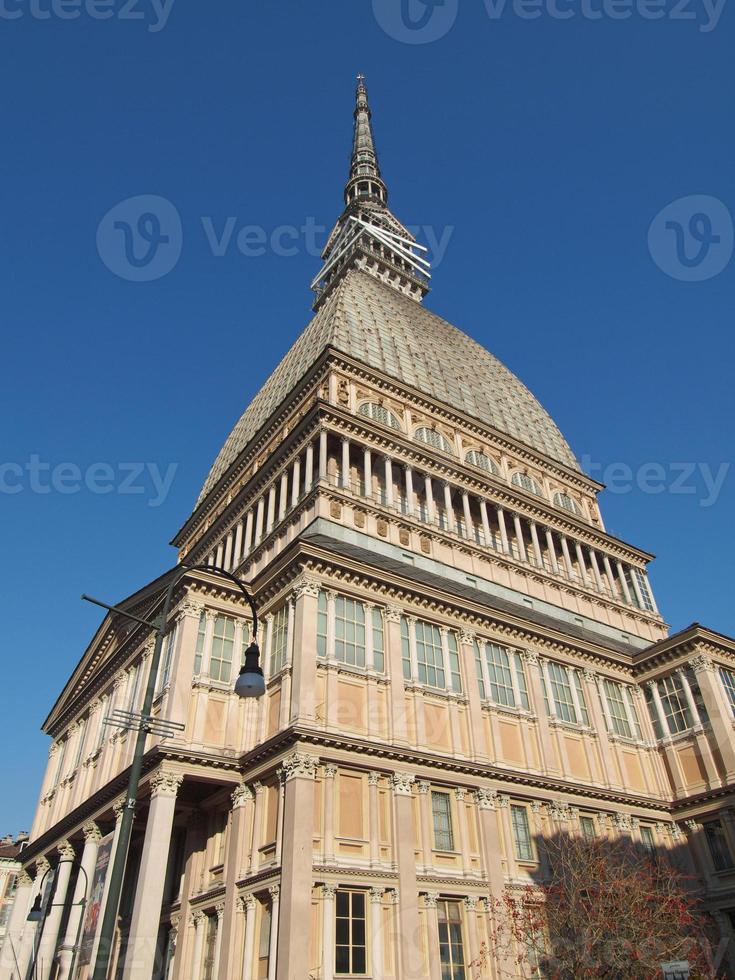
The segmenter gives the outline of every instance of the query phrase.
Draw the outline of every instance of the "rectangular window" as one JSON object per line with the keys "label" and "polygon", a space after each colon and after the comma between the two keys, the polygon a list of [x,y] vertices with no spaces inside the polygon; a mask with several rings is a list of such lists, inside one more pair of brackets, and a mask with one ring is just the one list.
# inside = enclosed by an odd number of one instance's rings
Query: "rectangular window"
{"label": "rectangular window", "polygon": [[109,701],[109,696],[106,696],[101,699],[98,729],[95,747],[95,751],[99,750],[105,739],[105,730],[107,727],[104,722],[107,712]]}
{"label": "rectangular window", "polygon": [[317,615],[317,656],[321,658],[326,658],[327,654],[327,627],[328,623],[327,600],[326,594],[321,589],[318,596]]}
{"label": "rectangular window", "polygon": [[477,680],[480,694],[480,698],[484,700],[486,697],[486,691],[483,673],[480,647],[476,639],[473,644],[474,648],[474,654]]}
{"label": "rectangular window", "polygon": [[659,739],[663,738],[663,731],[661,721],[650,687],[647,684],[644,693],[650,719],[654,730],[655,739]]}
{"label": "rectangular window", "polygon": [[573,679],[575,686],[581,717],[582,724],[589,727],[590,723],[589,718],[581,675],[579,670],[572,670]]}
{"label": "rectangular window", "polygon": [[269,903],[262,906],[260,924],[258,946],[258,971],[257,976],[263,978],[268,976],[269,966],[270,941],[272,922],[272,905]]}
{"label": "rectangular window", "polygon": [[485,650],[491,700],[496,704],[513,707],[516,705],[512,673],[508,653],[506,649],[493,643],[486,643]]}
{"label": "rectangular window", "polygon": [[657,682],[661,701],[663,706],[666,722],[670,733],[675,734],[685,731],[692,727],[692,719],[679,676],[675,674],[663,678]]}
{"label": "rectangular window", "polygon": [[334,655],[335,659],[346,664],[365,667],[365,612],[362,603],[343,596],[337,596],[335,600],[335,646]]}
{"label": "rectangular window", "polygon": [[561,720],[577,724],[577,717],[571,690],[567,668],[552,661],[547,662],[552,697],[554,702],[556,714]]}
{"label": "rectangular window", "polygon": [[703,828],[705,837],[712,859],[714,867],[716,871],[725,871],[733,868],[733,863],[732,856],[725,835],[721,821],[717,820],[704,823]]}
{"label": "rectangular window", "polygon": [[229,682],[231,677],[231,670],[233,654],[235,630],[235,624],[232,618],[222,615],[218,615],[215,620],[212,641],[209,671],[210,679],[223,682]]}
{"label": "rectangular window", "polygon": [[199,622],[195,651],[194,670],[195,675],[201,675],[206,633],[206,617],[204,612],[201,612]]}
{"label": "rectangular window", "polygon": [[698,681],[692,668],[686,667],[683,672],[689,684],[689,686],[699,719],[704,724],[709,724],[709,718]]}
{"label": "rectangular window", "polygon": [[533,861],[533,850],[530,832],[527,810],[525,806],[519,805],[511,805],[511,817],[516,859],[523,861]]}
{"label": "rectangular window", "polygon": [[454,850],[454,843],[451,814],[451,801],[448,792],[432,791],[431,796],[432,812],[434,835],[434,845],[437,850],[448,851]]}
{"label": "rectangular window", "polygon": [[632,731],[628,720],[622,686],[618,683],[604,678],[603,684],[610,717],[614,733],[624,738],[632,738]]}
{"label": "rectangular window", "polygon": [[81,761],[84,747],[87,724],[87,719],[84,718],[80,721],[77,736],[77,743],[73,768],[76,769]]}
{"label": "rectangular window", "polygon": [[441,632],[437,626],[418,620],[415,625],[419,681],[428,686],[445,689],[445,675],[441,639]]}
{"label": "rectangular window", "polygon": [[595,838],[596,834],[594,819],[592,816],[580,816],[580,827],[582,835],[585,839],[591,839]]}
{"label": "rectangular window", "polygon": [[733,715],[735,715],[735,672],[720,666],[719,670],[720,675]]}
{"label": "rectangular window", "polygon": [[530,704],[523,660],[519,652],[514,653],[515,670],[518,687],[518,695],[521,707],[526,711],[530,710]]}
{"label": "rectangular window", "polygon": [[445,634],[447,642],[447,647],[449,658],[449,667],[451,679],[451,690],[460,694],[462,688],[458,647],[456,634],[448,629]]}
{"label": "rectangular window", "polygon": [[[177,629],[176,624],[165,638],[165,647],[162,666],[160,683],[157,693],[162,693],[168,686],[170,681],[173,662],[173,658]],[[139,680],[137,680],[134,698],[137,698],[137,692],[139,685]]]}
{"label": "rectangular window", "polygon": [[375,606],[372,610],[373,665],[375,670],[379,672],[384,672],[384,632],[382,611]]}
{"label": "rectangular window", "polygon": [[412,671],[410,649],[409,626],[407,618],[402,615],[400,624],[401,630],[401,638],[402,660],[403,676],[405,680],[411,680],[412,676]]}
{"label": "rectangular window", "polygon": [[650,855],[655,855],[656,851],[656,847],[652,828],[643,824],[640,828],[641,841],[644,848]]}
{"label": "rectangular window", "polygon": [[207,914],[207,920],[205,938],[205,944],[203,952],[202,965],[202,980],[215,980],[214,975],[214,966],[216,945],[218,926],[218,918],[216,914]]}
{"label": "rectangular window", "polygon": [[642,732],[639,721],[632,688],[627,686],[624,689],[627,706],[629,711],[629,716],[632,722],[635,733],[635,737],[640,740],[642,739]]}
{"label": "rectangular window", "polygon": [[632,572],[639,587],[644,609],[650,612],[655,612],[655,609],[647,577],[644,572],[637,568],[633,567]]}
{"label": "rectangular window", "polygon": [[286,665],[288,649],[288,606],[284,605],[274,614],[271,635],[271,645],[269,661],[269,673],[271,677]]}
{"label": "rectangular window", "polygon": [[367,975],[366,897],[364,892],[337,889],[336,896],[335,960],[335,975]]}
{"label": "rectangular window", "polygon": [[442,900],[438,902],[438,922],[441,969],[442,980],[465,980],[467,974],[464,959],[461,910],[459,902]]}

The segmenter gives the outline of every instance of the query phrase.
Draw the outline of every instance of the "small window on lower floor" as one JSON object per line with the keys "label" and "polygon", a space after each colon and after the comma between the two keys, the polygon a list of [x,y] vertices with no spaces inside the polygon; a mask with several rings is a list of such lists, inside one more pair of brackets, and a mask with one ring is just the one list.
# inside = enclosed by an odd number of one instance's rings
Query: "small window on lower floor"
{"label": "small window on lower floor", "polygon": [[511,818],[513,833],[516,859],[523,861],[532,861],[534,858],[528,818],[528,813],[526,807],[522,805],[511,805]]}
{"label": "small window on lower floor", "polygon": [[367,975],[366,939],[366,912],[365,893],[339,889],[336,894],[335,970],[336,975]]}
{"label": "small window on lower floor", "polygon": [[731,853],[722,824],[718,819],[703,824],[704,835],[710,852],[715,870],[720,871],[730,870],[734,867]]}
{"label": "small window on lower floor", "polygon": [[580,816],[580,827],[582,835],[585,839],[591,839],[595,838],[596,834],[594,819],[592,816]]}
{"label": "small window on lower floor", "polygon": [[466,970],[464,958],[461,911],[459,902],[444,900],[439,900],[438,905],[439,939],[442,980],[466,980]]}
{"label": "small window on lower floor", "polygon": [[656,852],[656,846],[652,827],[643,824],[640,829],[641,842],[644,848],[649,854],[654,855]]}

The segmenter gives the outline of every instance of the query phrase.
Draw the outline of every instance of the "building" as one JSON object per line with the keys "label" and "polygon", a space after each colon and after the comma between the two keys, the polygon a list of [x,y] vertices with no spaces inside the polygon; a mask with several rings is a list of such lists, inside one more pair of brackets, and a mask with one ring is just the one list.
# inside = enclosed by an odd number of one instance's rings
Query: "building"
{"label": "building", "polygon": [[15,898],[18,876],[22,869],[20,858],[21,851],[27,844],[29,835],[24,832],[15,837],[8,835],[0,840],[0,947],[4,941],[9,918]]}
{"label": "building", "polygon": [[[465,977],[488,932],[487,899],[537,871],[537,838],[559,831],[629,836],[650,848],[675,849],[689,861],[724,939],[733,939],[735,827],[735,641],[697,624],[671,636],[657,609],[647,572],[652,555],[607,533],[598,503],[601,485],[584,475],[559,429],[526,387],[485,349],[423,306],[429,271],[413,238],[391,213],[374,146],[365,83],[359,79],[352,162],[343,211],[326,246],[313,318],[240,418],[213,465],[193,512],[174,539],[182,559],[225,567],[252,584],[265,626],[261,644],[268,691],[258,702],[233,695],[235,674],[250,632],[250,618],[235,587],[205,571],[190,574],[178,591],[156,690],[155,713],[186,727],[176,738],[150,738],[120,913],[115,977],[130,980],[413,978]],[[114,850],[132,745],[131,734],[103,723],[115,707],[139,708],[152,648],[145,627],[107,616],[43,725],[53,742],[8,931],[23,970],[37,953],[40,980],[88,977],[104,894],[104,868]],[[55,903],[40,934],[25,918],[49,867],[60,864]],[[168,575],[125,599],[124,608],[144,618],[159,610]],[[6,952],[0,980],[17,976]]]}

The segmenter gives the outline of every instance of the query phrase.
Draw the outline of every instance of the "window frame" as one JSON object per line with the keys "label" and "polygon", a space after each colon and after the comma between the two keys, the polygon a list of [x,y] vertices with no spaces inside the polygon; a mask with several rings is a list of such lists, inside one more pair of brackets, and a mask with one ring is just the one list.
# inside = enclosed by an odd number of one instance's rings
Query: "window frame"
{"label": "window frame", "polygon": [[721,664],[717,664],[720,680],[724,690],[725,695],[734,717],[735,717],[735,671]]}
{"label": "window frame", "polygon": [[[453,980],[462,980],[466,977],[469,964],[465,963],[464,920],[461,902],[455,899],[441,898],[437,902],[437,911],[440,965],[442,977],[447,976]],[[455,949],[459,948],[460,960],[454,964]],[[443,947],[448,951],[448,963],[443,957]],[[453,913],[456,908],[456,918],[450,915],[450,908]],[[459,942],[455,941],[458,932]]]}
{"label": "window frame", "polygon": [[[341,977],[368,976],[370,971],[368,929],[367,896],[365,890],[352,888],[337,888],[335,892],[334,909],[334,975]],[[339,949],[347,950],[349,970],[340,969]],[[346,943],[340,942],[340,921],[347,922],[348,937]],[[355,969],[355,950],[361,950],[363,957],[363,969]],[[357,942],[354,938],[356,922],[362,922],[362,942]],[[360,897],[362,904],[362,915],[354,915],[355,897]],[[347,915],[340,914],[341,896],[347,896]]]}
{"label": "window frame", "polygon": [[[430,801],[432,821],[432,840],[433,850],[449,853],[455,853],[455,847],[454,818],[451,793],[447,790],[439,788],[430,788]],[[439,808],[434,805],[442,800],[441,806],[445,806],[445,810],[441,813]],[[437,826],[437,820],[445,820],[446,826]],[[441,841],[448,841],[448,846],[440,846]],[[439,838],[441,834],[447,835],[443,838]]]}

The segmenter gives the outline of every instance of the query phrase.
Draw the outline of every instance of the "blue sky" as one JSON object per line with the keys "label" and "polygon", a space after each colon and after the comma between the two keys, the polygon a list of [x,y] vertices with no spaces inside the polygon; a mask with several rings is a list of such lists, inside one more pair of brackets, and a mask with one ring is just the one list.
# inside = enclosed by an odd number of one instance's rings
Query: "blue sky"
{"label": "blue sky", "polygon": [[[366,73],[382,166],[398,217],[450,238],[426,303],[491,349],[535,391],[594,476],[614,479],[602,502],[609,530],[659,555],[650,572],[662,612],[675,629],[695,620],[733,633],[733,383],[731,214],[735,212],[732,125],[733,10],[646,0],[516,0],[515,6],[451,0],[433,10],[411,0],[401,21],[399,0],[197,4],[177,0],[166,11],[139,0],[130,20],[120,0],[96,7],[91,0],[4,0],[0,7],[3,148],[0,186],[4,420],[0,480],[4,676],[0,705],[0,834],[30,827],[49,741],[39,726],[99,621],[97,610],[79,601],[82,590],[115,601],[157,575],[176,559],[168,541],[189,513],[212,459],[244,406],[309,318],[309,284],[319,265],[302,227],[329,227],[340,210],[349,152],[354,76]],[[109,269],[115,219],[125,224],[130,205],[102,220],[118,203],[143,194],[166,198],[182,226],[169,242],[172,270],[152,281],[129,281]],[[263,229],[265,254],[244,255],[235,242],[245,225]],[[258,234],[245,232],[244,251],[257,251]]]}

